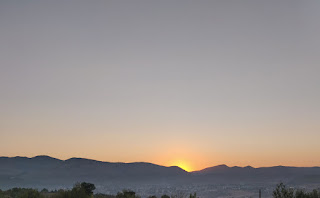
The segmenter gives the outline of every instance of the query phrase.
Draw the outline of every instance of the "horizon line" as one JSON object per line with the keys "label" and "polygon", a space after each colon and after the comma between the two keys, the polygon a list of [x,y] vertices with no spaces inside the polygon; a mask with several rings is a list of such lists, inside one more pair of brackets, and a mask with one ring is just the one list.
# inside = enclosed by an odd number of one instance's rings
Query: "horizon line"
{"label": "horizon line", "polygon": [[286,166],[282,165],[268,166],[255,167],[250,165],[244,166],[229,166],[226,164],[220,164],[211,166],[198,170],[188,171],[176,165],[172,166],[167,166],[145,161],[123,162],[117,161],[104,161],[93,159],[81,157],[73,157],[65,159],[61,159],[47,155],[37,155],[32,157],[22,156],[11,156],[13,157],[5,156],[0,156],[0,158],[18,158],[18,157],[22,158],[33,159],[39,157],[47,157],[53,159],[62,161],[66,161],[72,159],[80,159],[93,161],[105,163],[119,163],[126,164],[143,163],[150,164],[158,166],[167,167],[177,167],[187,172],[197,172],[212,168],[224,166],[228,168],[251,168],[255,169],[262,168],[283,167],[292,168],[320,168],[320,166]]}

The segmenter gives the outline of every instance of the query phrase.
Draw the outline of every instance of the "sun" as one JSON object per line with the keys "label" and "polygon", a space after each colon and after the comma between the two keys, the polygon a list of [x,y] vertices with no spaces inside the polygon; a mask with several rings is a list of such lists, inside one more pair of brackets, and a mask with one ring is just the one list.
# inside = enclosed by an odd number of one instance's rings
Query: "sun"
{"label": "sun", "polygon": [[172,161],[171,166],[177,166],[183,169],[188,172],[192,171],[192,166],[191,168],[190,164],[183,160],[177,160],[173,162]]}

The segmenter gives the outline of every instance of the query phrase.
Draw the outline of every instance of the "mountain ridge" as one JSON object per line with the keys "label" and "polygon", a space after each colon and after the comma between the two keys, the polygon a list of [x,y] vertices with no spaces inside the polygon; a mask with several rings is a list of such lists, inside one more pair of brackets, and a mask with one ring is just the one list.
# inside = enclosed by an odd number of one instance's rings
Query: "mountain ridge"
{"label": "mountain ridge", "polygon": [[303,182],[320,183],[320,167],[291,167],[281,166],[254,168],[250,166],[240,167],[236,166],[230,167],[224,164],[203,169],[199,171],[188,172],[177,166],[163,166],[147,162],[131,162],[127,163],[121,162],[107,162],[75,157],[64,160],[42,155],[29,158],[20,156],[12,157],[0,157],[0,184],[1,188],[24,187],[52,188],[50,189],[72,187],[73,183],[84,181],[93,183],[100,187],[105,186],[114,186],[118,190],[122,190],[120,186],[144,185],[148,185],[152,184],[157,185],[164,184],[173,186],[180,185],[208,184],[253,183],[278,183],[281,181],[296,183]]}
{"label": "mountain ridge", "polygon": [[221,164],[212,166],[198,170],[191,171],[187,171],[178,166],[169,166],[161,165],[149,162],[140,161],[134,162],[114,162],[97,160],[88,158],[76,157],[72,157],[64,160],[46,155],[37,155],[33,157],[19,156],[10,157],[6,156],[0,156],[0,160],[3,159],[23,159],[30,160],[34,159],[41,160],[52,160],[68,162],[69,161],[77,161],[75,160],[82,161],[86,161],[102,163],[117,164],[146,164],[158,166],[163,167],[176,167],[181,169],[187,172],[193,173],[211,170],[218,170],[238,168],[245,169],[253,169],[272,168],[320,168],[320,166],[312,166],[308,167],[304,166],[285,166],[281,165],[271,166],[253,167],[249,165],[245,166],[229,166],[225,164]]}

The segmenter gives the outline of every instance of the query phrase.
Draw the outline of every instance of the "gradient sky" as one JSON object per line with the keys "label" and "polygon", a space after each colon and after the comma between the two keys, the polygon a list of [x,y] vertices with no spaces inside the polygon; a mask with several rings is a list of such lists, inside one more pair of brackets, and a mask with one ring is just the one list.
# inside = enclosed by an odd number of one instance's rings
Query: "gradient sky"
{"label": "gradient sky", "polygon": [[220,164],[244,166],[251,165],[256,167],[279,165],[306,166],[320,166],[320,1],[280,0],[256,1],[187,1],[117,1],[9,1],[0,0],[0,156],[32,156],[44,154],[63,159],[74,157],[83,157],[105,161],[120,162],[146,161],[164,165],[182,165],[190,171]]}

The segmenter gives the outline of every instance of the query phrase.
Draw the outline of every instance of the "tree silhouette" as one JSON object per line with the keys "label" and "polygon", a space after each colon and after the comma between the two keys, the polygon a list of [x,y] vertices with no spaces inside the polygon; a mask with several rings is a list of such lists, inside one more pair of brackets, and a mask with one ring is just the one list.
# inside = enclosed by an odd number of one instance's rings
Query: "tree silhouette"
{"label": "tree silhouette", "polygon": [[82,189],[84,189],[87,195],[92,195],[94,190],[96,189],[94,184],[90,183],[82,182],[80,185]]}
{"label": "tree silhouette", "polygon": [[281,184],[278,184],[276,188],[273,192],[273,197],[276,198],[293,198],[294,196],[294,189],[287,189],[285,185],[283,183],[279,183]]}

